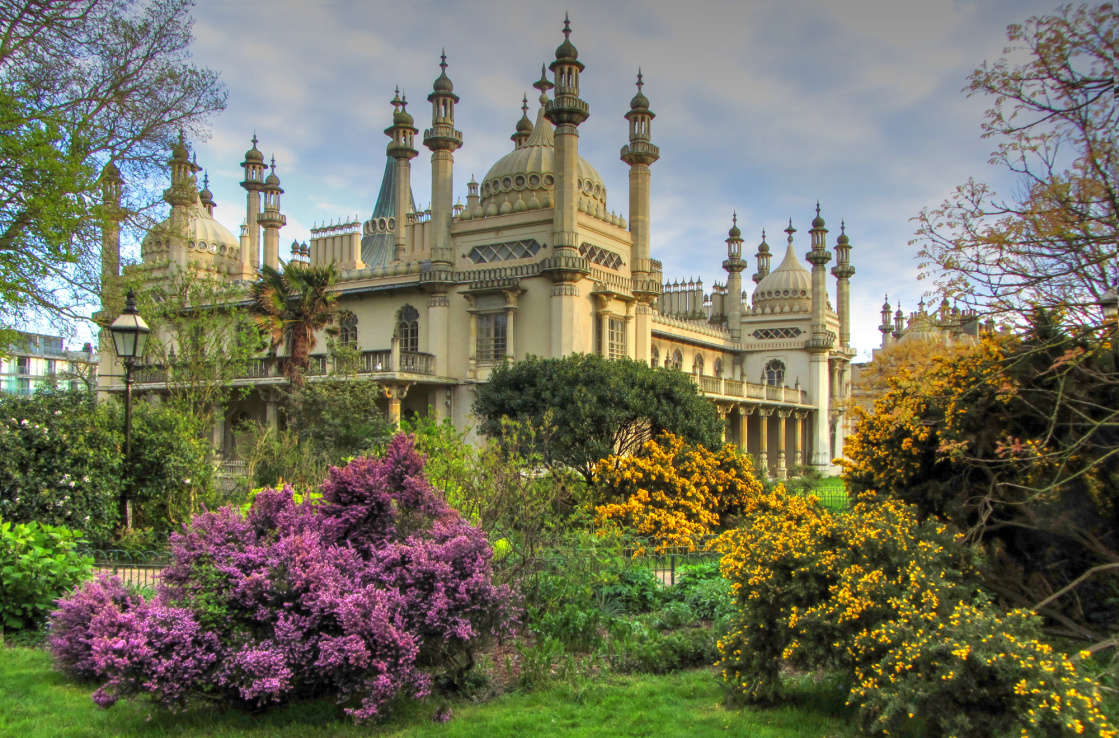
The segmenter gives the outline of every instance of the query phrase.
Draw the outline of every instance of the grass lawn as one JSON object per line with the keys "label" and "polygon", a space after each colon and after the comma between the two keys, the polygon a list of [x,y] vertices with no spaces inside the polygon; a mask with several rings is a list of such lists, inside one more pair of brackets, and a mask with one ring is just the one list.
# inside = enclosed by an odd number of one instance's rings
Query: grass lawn
{"label": "grass lawn", "polygon": [[122,702],[106,711],[98,709],[89,698],[93,687],[73,684],[52,670],[49,654],[37,648],[0,647],[0,735],[27,738],[70,736],[97,738],[113,736],[470,736],[532,738],[539,736],[747,736],[762,738],[853,736],[852,713],[843,706],[843,693],[824,686],[806,685],[796,704],[770,709],[727,709],[722,706],[722,691],[712,670],[689,671],[662,677],[614,676],[574,686],[566,684],[535,693],[506,695],[483,704],[452,702],[453,720],[442,725],[431,722],[435,704],[404,704],[385,725],[356,727],[338,716],[337,708],[328,701],[296,706],[257,717],[235,712],[199,708],[176,716],[157,710],[144,700]]}

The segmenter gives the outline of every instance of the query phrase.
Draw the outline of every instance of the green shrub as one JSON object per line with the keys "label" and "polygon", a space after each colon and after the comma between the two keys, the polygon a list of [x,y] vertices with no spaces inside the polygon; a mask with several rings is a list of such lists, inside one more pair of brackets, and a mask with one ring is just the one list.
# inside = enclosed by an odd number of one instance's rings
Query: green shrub
{"label": "green shrub", "polygon": [[782,662],[804,671],[832,670],[852,685],[849,697],[867,730],[896,732],[922,722],[928,734],[980,738],[1008,733],[1114,736],[1100,709],[1100,684],[1078,672],[1075,663],[1040,641],[1039,619],[1026,612],[999,613],[987,600],[979,584],[974,552],[936,520],[919,521],[910,506],[865,494],[848,514],[828,512],[814,499],[790,495],[778,488],[755,501],[742,527],[724,534],[715,545],[725,553],[721,570],[734,583],[736,612],[729,633],[718,642],[724,679],[738,696],[753,701],[770,701],[782,697]]}
{"label": "green shrub", "polygon": [[716,632],[708,627],[688,627],[664,632],[654,629],[639,629],[630,635],[619,639],[613,659],[614,667],[620,671],[659,674],[713,664],[719,657]]}
{"label": "green shrub", "polygon": [[123,426],[109,422],[109,411],[90,404],[86,393],[41,388],[33,397],[0,395],[0,517],[18,523],[39,522],[81,531],[92,540],[109,539],[117,520],[121,486]]}
{"label": "green shrub", "polygon": [[0,519],[0,629],[17,630],[30,627],[36,627],[53,606],[54,602],[91,573],[93,558],[76,553],[75,547],[80,541],[78,535],[64,527],[38,523],[16,524]]}
{"label": "green shrub", "polygon": [[700,620],[717,620],[731,614],[734,610],[731,583],[720,574],[718,560],[705,563],[683,567],[678,572],[676,585],[666,590],[665,596],[671,601],[684,603],[691,612]]}

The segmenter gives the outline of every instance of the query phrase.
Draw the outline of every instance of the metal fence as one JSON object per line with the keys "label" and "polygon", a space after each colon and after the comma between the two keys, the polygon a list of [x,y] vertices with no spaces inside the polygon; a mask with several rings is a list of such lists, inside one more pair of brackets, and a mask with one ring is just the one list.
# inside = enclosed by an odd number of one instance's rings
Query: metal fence
{"label": "metal fence", "polygon": [[119,576],[126,585],[139,588],[154,589],[163,571],[170,562],[170,554],[166,551],[151,551],[90,548],[81,552],[94,558],[94,575],[106,574]]}

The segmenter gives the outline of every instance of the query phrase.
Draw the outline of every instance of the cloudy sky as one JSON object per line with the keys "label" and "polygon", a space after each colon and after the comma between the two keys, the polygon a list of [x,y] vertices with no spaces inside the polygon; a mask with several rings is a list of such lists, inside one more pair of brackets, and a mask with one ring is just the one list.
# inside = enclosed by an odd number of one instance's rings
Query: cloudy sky
{"label": "cloudy sky", "polygon": [[[1010,184],[986,162],[994,144],[979,137],[986,101],[960,93],[972,68],[1003,53],[1006,25],[1055,10],[1055,0],[789,0],[585,1],[551,3],[529,0],[430,1],[197,0],[195,62],[219,70],[230,92],[228,109],[214,121],[210,140],[197,143],[198,162],[208,170],[220,220],[235,233],[245,214],[239,163],[255,129],[266,156],[275,153],[288,221],[280,243],[307,239],[313,223],[371,213],[383,170],[393,89],[404,88],[420,129],[431,123],[427,98],[444,46],[459,102],[455,119],[466,143],[455,155],[455,196],[464,199],[471,174],[479,179],[508,149],[523,97],[559,45],[564,11],[570,12],[574,42],[586,67],[580,87],[592,115],[581,127],[580,152],[606,180],[609,209],[628,215],[628,169],[617,156],[628,135],[625,114],[640,65],[655,118],[651,132],[663,158],[653,166],[652,256],[663,260],[666,277],[726,281],[721,266],[732,211],[736,209],[751,259],[764,227],[779,263],[789,217],[797,228],[797,254],[807,251],[807,230],[818,198],[834,244],[841,218],[846,220],[856,274],[852,281],[853,341],[860,354],[879,344],[878,315],[884,293],[909,311],[929,285],[918,281],[912,219],[923,207],[935,205],[971,175],[1006,189]],[[430,202],[429,153],[424,149],[412,165],[416,202]]]}

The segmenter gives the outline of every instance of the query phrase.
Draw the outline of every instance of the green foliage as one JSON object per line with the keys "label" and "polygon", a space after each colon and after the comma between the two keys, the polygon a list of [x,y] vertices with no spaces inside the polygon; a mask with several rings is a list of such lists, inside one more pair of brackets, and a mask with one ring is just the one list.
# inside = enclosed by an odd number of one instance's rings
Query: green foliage
{"label": "green foliage", "polygon": [[37,522],[13,524],[11,521],[0,519],[0,631],[5,629],[14,630],[37,626],[49,612],[56,599],[67,593],[72,587],[90,575],[94,559],[77,553],[74,549],[81,540],[77,534],[64,527],[41,524]]}
{"label": "green foliage", "polygon": [[[124,227],[146,225],[142,213],[162,202],[150,176],[165,167],[166,145],[180,130],[199,131],[209,116],[225,107],[225,95],[215,72],[191,64],[188,50],[191,40],[190,0],[145,0],[123,3],[116,0],[65,0],[46,7],[37,0],[11,0],[0,5],[0,162],[0,319],[0,324],[12,326],[38,318],[53,321],[88,317],[88,305],[99,298],[100,227],[105,216],[124,220]],[[130,183],[123,210],[114,214],[99,206],[98,175],[106,163],[115,160]],[[0,331],[0,348],[13,336]]]}
{"label": "green foliage", "polygon": [[145,363],[154,366],[156,372],[150,379],[166,383],[164,401],[176,407],[181,413],[198,418],[202,427],[211,426],[218,412],[243,389],[234,386],[234,380],[245,376],[248,368],[265,346],[252,315],[243,305],[246,295],[243,287],[216,280],[210,275],[189,270],[171,270],[170,275],[157,281],[132,283],[138,299],[138,309],[152,329],[145,353]]}
{"label": "green foliage", "polygon": [[640,629],[621,639],[616,646],[612,661],[615,668],[624,673],[664,674],[685,669],[709,665],[718,659],[717,638],[715,633],[710,627],[681,627],[677,629]]}
{"label": "green foliage", "polygon": [[1119,582],[1113,563],[1119,559],[1119,454],[1119,386],[1114,349],[1088,334],[1071,336],[1055,326],[1053,316],[1040,311],[1022,339],[987,340],[951,361],[941,360],[919,377],[901,376],[849,439],[844,477],[853,494],[872,489],[916,505],[918,514],[950,520],[987,552],[983,573],[986,584],[1011,606],[1032,608],[1044,602],[1040,611],[1061,636],[1098,638],[1119,625],[1113,599]]}
{"label": "green foliage", "polygon": [[336,465],[345,459],[369,454],[384,447],[393,435],[394,429],[387,416],[378,409],[378,401],[384,398],[382,385],[365,379],[331,377],[294,387],[286,397],[283,405],[288,429],[295,433],[300,443],[310,444],[312,448],[326,456],[331,464]]}
{"label": "green foliage", "polygon": [[613,454],[636,453],[644,442],[667,430],[687,442],[717,449],[722,446],[720,422],[713,406],[703,398],[694,382],[684,373],[668,369],[653,369],[643,362],[625,359],[611,361],[600,356],[575,354],[561,358],[547,359],[534,356],[495,368],[488,383],[479,385],[473,410],[481,420],[480,431],[491,437],[499,437],[503,417],[523,422],[535,428],[551,427],[555,432],[539,440],[537,450],[549,466],[564,465],[578,471],[589,484],[595,463]]}
{"label": "green foliage", "polygon": [[285,426],[278,429],[252,422],[240,429],[244,439],[240,454],[248,463],[251,486],[275,486],[282,479],[300,490],[309,491],[322,482],[331,466],[341,466],[355,457],[379,453],[395,432],[389,420],[378,408],[377,403],[384,396],[380,385],[364,379],[332,376],[321,380],[294,385],[282,397],[281,405]]}
{"label": "green foliage", "polygon": [[286,345],[287,355],[284,365],[285,374],[297,385],[303,383],[303,376],[310,364],[310,352],[316,344],[315,332],[334,325],[336,314],[337,293],[331,290],[340,275],[333,263],[325,265],[307,265],[293,261],[285,264],[281,271],[265,264],[261,269],[261,278],[252,288],[253,311],[260,327],[268,337],[273,352],[282,345]]}
{"label": "green foliage", "polygon": [[108,540],[117,521],[123,469],[123,426],[110,421],[113,415],[108,409],[91,406],[85,393],[41,389],[32,397],[0,395],[0,513],[5,519],[19,523],[39,522],[78,530],[94,540]]}
{"label": "green foliage", "polygon": [[201,436],[201,422],[173,407],[136,401],[133,406],[132,465],[126,464],[123,455],[123,410],[113,401],[91,406],[84,392],[41,388],[33,397],[0,396],[0,514],[15,522],[37,521],[81,531],[89,540],[106,541],[113,537],[119,516],[119,501],[122,489],[128,487],[133,495],[134,525],[160,535],[173,529],[204,505],[215,506],[214,473],[209,445]]}
{"label": "green foliage", "polygon": [[[121,467],[133,501],[133,525],[159,535],[175,531],[194,514],[205,508],[216,508],[225,501],[216,493],[213,454],[204,421],[173,406],[134,401],[132,411],[132,460]],[[111,428],[123,428],[123,408],[114,402],[103,408],[105,422]]]}
{"label": "green foliage", "polygon": [[726,554],[720,567],[734,587],[736,610],[729,632],[719,642],[724,679],[738,697],[758,703],[783,698],[782,663],[803,671],[834,670],[850,687],[850,702],[859,706],[860,719],[867,730],[896,732],[920,722],[930,734],[978,738],[1040,728],[1047,734],[1113,735],[1102,712],[1099,684],[1077,672],[1075,664],[1039,641],[1038,618],[1020,610],[1005,615],[989,603],[978,583],[975,554],[935,520],[920,522],[911,509],[895,500],[864,495],[850,512],[835,515],[813,499],[790,495],[780,488],[756,500],[742,527],[722,535],[716,546]]}
{"label": "green foliage", "polygon": [[564,529],[570,521],[575,499],[581,494],[581,480],[567,469],[546,467],[538,448],[552,432],[505,419],[499,426],[499,438],[483,438],[472,444],[448,420],[438,424],[429,419],[420,419],[404,428],[415,434],[417,449],[427,456],[427,477],[451,505],[487,533],[499,555],[499,575],[504,581],[511,582],[536,569],[546,542]]}

